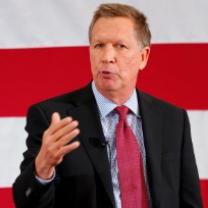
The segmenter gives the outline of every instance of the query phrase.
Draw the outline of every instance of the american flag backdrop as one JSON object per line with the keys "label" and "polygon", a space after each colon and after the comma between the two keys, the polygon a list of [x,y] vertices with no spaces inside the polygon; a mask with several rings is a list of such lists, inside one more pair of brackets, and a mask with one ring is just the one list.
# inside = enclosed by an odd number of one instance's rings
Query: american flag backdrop
{"label": "american flag backdrop", "polygon": [[[27,110],[30,105],[44,99],[74,90],[83,86],[91,80],[88,46],[88,28],[93,12],[98,5],[107,1],[97,0],[40,0],[0,0],[0,208],[13,208],[11,189],[12,184],[19,173],[19,166],[22,159],[22,153],[25,149],[26,134],[24,129]],[[194,147],[200,177],[204,208],[208,208],[208,79],[208,0],[125,0],[116,2],[131,4],[145,13],[148,18],[153,37],[149,63],[145,70],[140,73],[137,86],[142,90],[176,105],[187,109],[190,120]]]}

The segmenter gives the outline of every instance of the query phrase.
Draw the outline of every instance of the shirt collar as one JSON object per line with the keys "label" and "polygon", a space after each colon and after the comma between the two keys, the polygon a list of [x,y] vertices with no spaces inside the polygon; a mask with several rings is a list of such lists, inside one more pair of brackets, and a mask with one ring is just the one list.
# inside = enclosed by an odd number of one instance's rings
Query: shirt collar
{"label": "shirt collar", "polygon": [[[118,105],[102,95],[97,89],[93,80],[92,85],[92,90],[94,95],[100,112],[101,118],[104,118],[106,116],[118,106]],[[123,105],[127,107],[138,117],[140,117],[139,112],[138,99],[136,91],[136,89],[134,89],[132,94],[129,98]]]}

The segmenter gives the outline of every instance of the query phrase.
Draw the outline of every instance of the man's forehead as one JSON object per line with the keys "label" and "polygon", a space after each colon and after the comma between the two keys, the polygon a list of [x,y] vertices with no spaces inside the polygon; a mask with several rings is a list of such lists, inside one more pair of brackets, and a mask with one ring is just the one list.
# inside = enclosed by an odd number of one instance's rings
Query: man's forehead
{"label": "man's forehead", "polygon": [[[120,27],[121,27],[125,25],[132,26],[134,26],[134,22],[131,18],[127,17],[123,17],[117,16],[119,17],[102,17],[98,18],[93,27],[93,29],[96,27],[102,27],[102,26],[107,24],[108,25],[112,25],[114,29],[115,28],[119,26]],[[115,24],[116,23],[118,24]]]}
{"label": "man's forehead", "polygon": [[131,19],[123,17],[103,18],[98,19],[94,26],[92,30],[92,36],[93,40],[109,39],[114,39],[118,41],[128,40],[129,36],[134,35],[135,35],[135,31],[133,22]]}

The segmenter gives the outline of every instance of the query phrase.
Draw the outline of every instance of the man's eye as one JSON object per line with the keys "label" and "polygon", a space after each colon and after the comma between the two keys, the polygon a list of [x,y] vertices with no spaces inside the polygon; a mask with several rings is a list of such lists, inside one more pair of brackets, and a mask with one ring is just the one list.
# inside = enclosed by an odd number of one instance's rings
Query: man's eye
{"label": "man's eye", "polygon": [[122,49],[123,48],[127,48],[126,45],[122,44],[117,44],[116,47]]}
{"label": "man's eye", "polygon": [[105,45],[101,43],[98,44],[94,44],[96,45],[93,47],[97,48],[101,48]]}

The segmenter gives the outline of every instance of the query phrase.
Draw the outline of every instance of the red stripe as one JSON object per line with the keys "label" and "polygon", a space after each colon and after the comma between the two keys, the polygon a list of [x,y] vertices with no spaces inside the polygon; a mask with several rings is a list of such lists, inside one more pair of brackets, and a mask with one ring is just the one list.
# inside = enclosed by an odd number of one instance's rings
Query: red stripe
{"label": "red stripe", "polygon": [[[1,97],[0,112],[0,116],[24,116],[29,105],[46,98],[70,91],[84,85],[91,79],[90,70],[89,56],[87,47],[65,47],[61,48],[24,49],[0,49],[0,56],[1,71],[0,82]],[[161,44],[153,45],[149,63],[146,69],[140,75],[139,85],[142,90],[187,109],[208,109],[208,86],[207,82],[208,76],[208,65],[207,58],[208,44]]]}
{"label": "red stripe", "polygon": [[[0,188],[0,207],[5,208],[14,208],[14,205],[12,195],[12,189],[10,188]],[[203,206],[204,208],[208,208],[208,180],[203,180],[199,181],[201,182],[201,189],[203,202]]]}
{"label": "red stripe", "polygon": [[208,180],[200,180],[201,186],[201,190],[203,202],[203,206],[204,208],[208,208]]}
{"label": "red stripe", "polygon": [[10,188],[0,188],[0,207],[3,208],[15,208],[13,201],[12,193],[12,189]]}
{"label": "red stripe", "polygon": [[208,44],[165,44],[161,45],[156,45],[152,47],[152,52],[150,57],[150,61],[147,69],[141,75],[139,82],[141,88],[153,95],[166,100],[174,104],[182,107],[186,109],[199,109],[203,110],[208,109],[208,62],[207,60]]}

